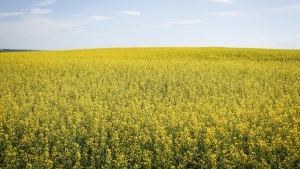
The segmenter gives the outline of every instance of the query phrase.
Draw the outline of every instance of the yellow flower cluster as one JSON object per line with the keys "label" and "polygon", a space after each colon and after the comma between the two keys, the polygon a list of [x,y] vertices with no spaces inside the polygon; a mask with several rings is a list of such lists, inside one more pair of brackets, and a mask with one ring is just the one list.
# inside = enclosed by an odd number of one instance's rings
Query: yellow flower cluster
{"label": "yellow flower cluster", "polygon": [[300,168],[300,50],[237,49],[217,48],[133,48],[131,49],[104,49],[32,52],[0,53],[0,168]]}

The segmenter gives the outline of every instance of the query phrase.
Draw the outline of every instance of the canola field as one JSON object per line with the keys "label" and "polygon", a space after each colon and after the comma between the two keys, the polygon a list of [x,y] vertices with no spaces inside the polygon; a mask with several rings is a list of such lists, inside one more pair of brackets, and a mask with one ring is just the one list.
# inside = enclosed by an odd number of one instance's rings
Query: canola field
{"label": "canola field", "polygon": [[118,49],[100,49],[57,51],[0,53],[0,168],[7,169],[28,168],[165,168],[300,168],[300,50],[243,49],[217,48],[120,48]]}

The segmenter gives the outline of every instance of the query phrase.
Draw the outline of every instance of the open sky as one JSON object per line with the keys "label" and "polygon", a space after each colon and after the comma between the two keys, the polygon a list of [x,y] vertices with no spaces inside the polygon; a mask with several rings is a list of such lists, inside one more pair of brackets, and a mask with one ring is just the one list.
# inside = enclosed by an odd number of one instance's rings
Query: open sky
{"label": "open sky", "polygon": [[21,49],[40,49],[51,50],[85,48],[130,47],[142,47],[179,46],[202,47],[214,46],[231,47],[285,48],[292,49],[300,49],[300,0],[294,0],[71,0],[0,0],[0,48]]}

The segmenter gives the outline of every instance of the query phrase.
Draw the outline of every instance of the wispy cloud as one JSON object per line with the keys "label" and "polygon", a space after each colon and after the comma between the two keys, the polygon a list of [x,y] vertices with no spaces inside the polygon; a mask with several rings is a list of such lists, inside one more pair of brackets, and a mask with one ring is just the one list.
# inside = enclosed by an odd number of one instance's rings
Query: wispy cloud
{"label": "wispy cloud", "polygon": [[300,10],[300,4],[296,4],[294,5],[284,7],[276,8],[274,9],[276,10]]}
{"label": "wispy cloud", "polygon": [[210,0],[210,1],[223,3],[227,3],[232,4],[234,2],[231,0]]}
{"label": "wispy cloud", "polygon": [[83,14],[75,14],[74,17],[78,18],[86,16]]}
{"label": "wispy cloud", "polygon": [[73,15],[73,17],[77,18],[88,17],[89,15],[89,11],[83,11],[79,12]]}
{"label": "wispy cloud", "polygon": [[26,9],[21,10],[23,11],[17,12],[12,12],[0,13],[0,17],[16,16],[21,15],[20,20],[7,22],[5,21],[0,22],[0,36],[5,37],[30,37],[28,36],[36,37],[42,35],[42,36],[57,32],[68,31],[77,31],[79,27],[82,23],[75,21],[71,21],[59,19],[55,19],[47,16],[46,14],[53,13],[52,9],[42,8],[56,2],[58,0],[46,0],[35,4],[32,8]]}
{"label": "wispy cloud", "polygon": [[120,11],[123,13],[128,15],[132,15],[137,16],[141,15],[141,12],[137,11]]}
{"label": "wispy cloud", "polygon": [[35,14],[40,15],[47,14],[52,12],[52,9],[47,9],[35,8],[31,8],[30,10],[31,14]]}
{"label": "wispy cloud", "polygon": [[164,22],[162,23],[162,27],[170,27],[176,25],[187,25],[198,24],[202,22],[201,20],[181,20],[179,21],[174,21]]}
{"label": "wispy cloud", "polygon": [[265,38],[252,39],[252,41],[263,42],[267,42],[274,43],[283,42],[292,43],[296,41],[300,42],[300,36],[281,36],[277,37]]}
{"label": "wispy cloud", "polygon": [[240,15],[244,13],[244,11],[227,11],[225,12],[219,12],[207,13],[210,15],[219,16],[223,17],[230,16],[235,16]]}
{"label": "wispy cloud", "polygon": [[231,46],[240,47],[250,47],[269,48],[280,48],[295,49],[299,49],[300,47],[300,36],[298,35],[294,36],[286,36],[270,37],[266,37],[258,38],[248,39],[241,41],[237,41],[232,43]]}
{"label": "wispy cloud", "polygon": [[159,25],[145,25],[143,28],[139,29],[135,29],[138,30],[142,30],[142,31],[144,30],[155,29],[170,28],[177,25],[190,25],[199,24],[203,22],[202,20],[180,20],[178,21],[171,21],[163,22]]}
{"label": "wispy cloud", "polygon": [[88,17],[88,20],[91,21],[95,21],[104,20],[111,19],[111,17],[99,16],[100,15],[96,15]]}
{"label": "wispy cloud", "polygon": [[72,34],[79,34],[85,32],[85,30],[83,29],[72,29],[67,33]]}
{"label": "wispy cloud", "polygon": [[39,48],[39,43],[33,43],[33,41],[39,41],[44,38],[47,39],[55,39],[59,40],[61,36],[62,37],[68,34],[76,35],[84,33],[80,26],[87,22],[85,19],[77,19],[62,17],[63,18],[52,17],[46,14],[50,14],[54,11],[47,6],[57,1],[51,0],[41,1],[37,3],[30,7],[30,6],[19,11],[7,12],[0,12],[0,18],[3,17],[18,16],[17,20],[0,20],[0,45],[10,48],[9,46],[16,47],[20,46],[20,48]]}
{"label": "wispy cloud", "polygon": [[47,6],[52,4],[56,2],[56,0],[45,0],[47,1],[40,2],[35,5],[37,6]]}
{"label": "wispy cloud", "polygon": [[0,13],[0,17],[4,17],[15,16],[22,15],[25,13],[21,12],[3,12],[5,13]]}
{"label": "wispy cloud", "polygon": [[80,24],[79,23],[60,20],[55,20],[51,18],[47,17],[39,16],[25,16],[21,21],[9,22],[0,22],[0,36],[7,37],[14,37],[16,36],[21,37],[26,36],[31,37],[35,37],[41,35],[45,36],[45,35],[56,32],[61,31],[73,30],[77,28]]}

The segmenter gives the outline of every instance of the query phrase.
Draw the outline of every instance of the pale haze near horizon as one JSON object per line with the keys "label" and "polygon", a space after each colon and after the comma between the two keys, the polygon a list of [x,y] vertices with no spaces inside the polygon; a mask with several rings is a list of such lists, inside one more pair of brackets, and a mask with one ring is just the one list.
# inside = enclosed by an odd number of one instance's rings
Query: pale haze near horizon
{"label": "pale haze near horizon", "polygon": [[294,0],[182,0],[115,0],[88,0],[84,1],[78,0],[68,1],[64,0],[45,0],[41,1],[35,0],[22,1],[14,0],[0,0],[0,49],[26,49],[51,50],[90,48],[131,47],[236,47],[261,48],[300,49],[300,0]]}

